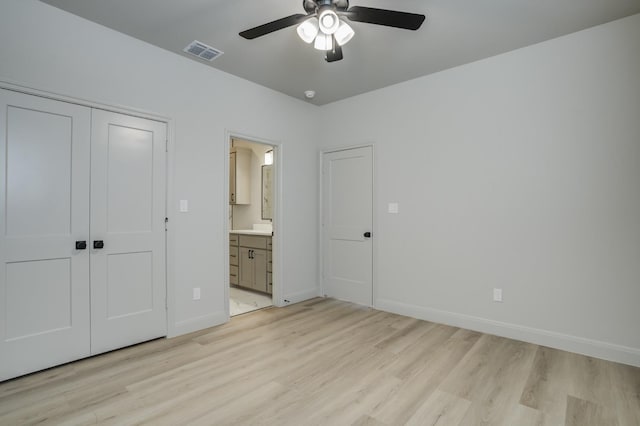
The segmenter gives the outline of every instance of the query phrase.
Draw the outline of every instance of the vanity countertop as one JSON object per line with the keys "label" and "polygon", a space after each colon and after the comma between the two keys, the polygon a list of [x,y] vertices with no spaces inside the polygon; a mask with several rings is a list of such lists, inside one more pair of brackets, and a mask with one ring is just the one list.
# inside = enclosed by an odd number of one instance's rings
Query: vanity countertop
{"label": "vanity countertop", "polygon": [[230,230],[229,233],[232,234],[257,235],[264,236],[272,236],[272,231],[265,230],[247,229],[245,230]]}

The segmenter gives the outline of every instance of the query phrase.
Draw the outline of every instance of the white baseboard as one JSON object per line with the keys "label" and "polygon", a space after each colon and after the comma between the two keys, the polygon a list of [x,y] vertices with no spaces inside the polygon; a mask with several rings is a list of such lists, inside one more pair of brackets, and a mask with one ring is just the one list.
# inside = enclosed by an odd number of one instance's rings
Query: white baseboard
{"label": "white baseboard", "polygon": [[375,308],[380,310],[429,321],[481,332],[563,350],[630,365],[640,367],[640,349],[599,341],[584,338],[570,335],[477,317],[419,306],[386,299],[377,299]]}
{"label": "white baseboard", "polygon": [[315,287],[310,289],[294,293],[290,293],[283,296],[283,307],[291,304],[297,303],[314,298],[320,296],[318,288]]}
{"label": "white baseboard", "polygon": [[228,319],[226,312],[222,311],[206,315],[177,322],[173,327],[170,327],[167,337],[170,338],[175,337],[219,325],[226,323]]}

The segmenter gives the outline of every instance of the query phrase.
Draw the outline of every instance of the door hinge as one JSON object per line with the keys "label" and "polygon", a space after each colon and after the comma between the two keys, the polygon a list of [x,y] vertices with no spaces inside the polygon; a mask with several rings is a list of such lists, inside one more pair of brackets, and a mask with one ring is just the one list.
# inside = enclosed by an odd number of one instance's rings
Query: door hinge
{"label": "door hinge", "polygon": [[165,217],[165,222],[164,220],[165,224],[165,231],[169,230],[167,229],[168,219],[169,221],[168,217]]}
{"label": "door hinge", "polygon": [[165,142],[165,152],[168,153],[168,139],[166,139]]}

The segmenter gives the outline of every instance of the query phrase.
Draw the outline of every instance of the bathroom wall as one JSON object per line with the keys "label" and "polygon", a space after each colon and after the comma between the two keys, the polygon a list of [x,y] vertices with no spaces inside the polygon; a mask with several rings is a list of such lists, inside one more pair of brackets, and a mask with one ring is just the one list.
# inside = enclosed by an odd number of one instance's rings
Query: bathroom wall
{"label": "bathroom wall", "polygon": [[261,212],[262,167],[264,164],[264,156],[265,152],[274,149],[270,145],[235,139],[232,145],[238,148],[245,148],[250,149],[252,153],[251,160],[251,204],[247,205],[233,205],[231,208],[231,218],[232,224],[230,229],[252,229],[253,224],[270,224],[272,220],[263,220]]}

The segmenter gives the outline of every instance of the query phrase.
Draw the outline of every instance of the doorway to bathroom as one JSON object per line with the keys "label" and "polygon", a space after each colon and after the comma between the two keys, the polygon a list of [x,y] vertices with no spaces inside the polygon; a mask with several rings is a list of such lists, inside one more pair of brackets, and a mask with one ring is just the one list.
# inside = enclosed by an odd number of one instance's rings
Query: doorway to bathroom
{"label": "doorway to bathroom", "polygon": [[232,317],[268,307],[273,306],[273,242],[276,236],[273,225],[277,185],[275,178],[275,146],[242,138],[231,136],[229,143],[229,262],[229,315]]}

